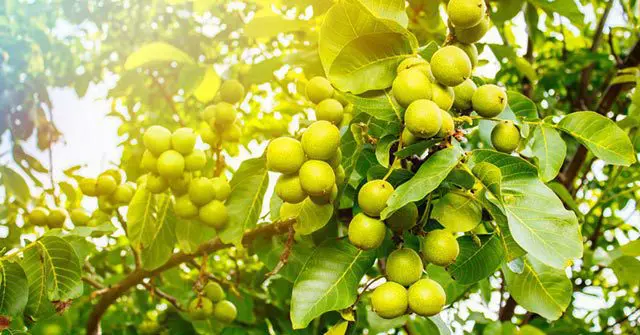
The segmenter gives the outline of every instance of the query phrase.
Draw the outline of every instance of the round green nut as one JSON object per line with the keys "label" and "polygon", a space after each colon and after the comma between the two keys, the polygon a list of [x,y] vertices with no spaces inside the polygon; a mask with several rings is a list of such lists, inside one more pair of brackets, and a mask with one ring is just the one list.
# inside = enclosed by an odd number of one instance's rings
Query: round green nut
{"label": "round green nut", "polygon": [[353,245],[363,250],[367,250],[374,249],[380,246],[384,240],[386,233],[386,228],[383,222],[378,219],[369,217],[363,213],[360,213],[354,216],[349,225],[348,230],[348,238]]}
{"label": "round green nut", "polygon": [[449,45],[451,46],[445,46],[434,53],[431,60],[431,71],[438,82],[446,86],[454,87],[460,84],[465,80],[471,77],[472,65],[470,60],[466,53],[459,48]]}
{"label": "round green nut", "polygon": [[235,107],[231,104],[223,101],[224,102],[219,102],[216,106],[216,111],[215,115],[214,122],[211,126],[223,129],[233,124],[237,116],[237,112]]}
{"label": "round green nut", "polygon": [[81,208],[76,208],[71,211],[70,216],[72,222],[77,226],[83,226],[87,224],[91,218],[91,215],[85,210]]}
{"label": "round green nut", "polygon": [[298,140],[287,137],[281,137],[273,140],[268,144],[266,157],[267,159],[267,168],[271,171],[287,174],[296,173],[305,161],[305,155],[302,144]]}
{"label": "round green nut", "polygon": [[210,179],[205,177],[200,177],[192,180],[189,186],[189,197],[191,201],[194,205],[198,206],[202,206],[212,201],[216,197],[214,185]]}
{"label": "round green nut", "polygon": [[490,84],[483,85],[478,88],[473,95],[472,102],[473,109],[481,116],[487,118],[493,118],[503,112],[507,104],[507,95],[504,89],[498,86]]}
{"label": "round green nut", "polygon": [[466,232],[472,230],[481,222],[482,216],[482,209],[479,203],[473,197],[457,192],[449,192],[435,203],[432,212],[432,217],[436,220],[449,231],[454,232]]}
{"label": "round green nut", "polygon": [[455,27],[454,31],[457,41],[468,44],[474,43],[480,41],[485,34],[487,33],[491,26],[491,22],[489,16],[485,15],[480,22],[476,25],[472,27],[468,28],[461,28]]}
{"label": "round green nut", "polygon": [[317,121],[310,125],[302,135],[302,147],[307,156],[311,159],[320,160],[330,160],[336,153],[340,144],[340,131],[336,126],[327,121],[320,120],[322,121]]}
{"label": "round green nut", "polygon": [[173,150],[169,150],[164,152],[159,156],[157,164],[158,174],[168,179],[177,178],[183,175],[185,168],[185,162],[184,158],[181,154]]}
{"label": "round green nut", "polygon": [[211,123],[212,121],[215,117],[215,105],[210,105],[206,107],[205,108],[202,115],[203,121],[204,119],[207,123]]}
{"label": "round green nut", "polygon": [[117,186],[117,182],[113,176],[107,174],[103,174],[98,177],[96,187],[96,191],[98,195],[110,195],[116,190]]}
{"label": "round green nut", "polygon": [[189,303],[187,311],[189,316],[192,320],[204,320],[212,316],[214,312],[214,307],[212,301],[205,297],[198,297],[193,300]]}
{"label": "round green nut", "polygon": [[462,111],[468,110],[472,108],[472,98],[477,89],[477,85],[471,79],[467,79],[461,84],[453,87],[454,93],[454,107]]}
{"label": "round green nut", "polygon": [[427,100],[416,100],[408,107],[405,113],[404,120],[406,128],[415,136],[421,138],[430,138],[436,135],[439,131],[442,125],[442,117],[441,110],[433,101]]}
{"label": "round green nut", "polygon": [[225,204],[218,200],[214,200],[201,207],[199,211],[199,217],[201,221],[207,225],[216,229],[216,230],[220,230],[226,227],[229,219],[228,215],[228,211]]}
{"label": "round green nut", "polygon": [[243,85],[237,80],[227,80],[221,85],[220,90],[220,96],[222,100],[228,103],[233,104],[240,102],[243,98],[245,94],[245,90]]}
{"label": "round green nut", "polygon": [[53,208],[55,209],[51,209],[47,218],[47,224],[49,228],[62,228],[66,220],[68,215],[67,211],[63,208]]}
{"label": "round green nut", "polygon": [[339,124],[343,120],[344,112],[344,108],[342,104],[337,100],[329,98],[321,101],[317,106],[316,111],[316,118],[319,120],[324,120],[330,122],[334,124]]}
{"label": "round green nut", "polygon": [[224,201],[228,198],[231,192],[231,187],[229,183],[225,178],[221,177],[216,177],[211,179],[211,181],[214,187],[215,197],[216,200]]}
{"label": "round green nut", "polygon": [[207,158],[205,152],[198,149],[194,149],[191,153],[184,157],[185,159],[185,170],[191,172],[200,170],[204,168],[206,164]]}
{"label": "round green nut", "polygon": [[48,222],[49,211],[46,208],[42,207],[36,207],[30,212],[28,216],[28,220],[32,225],[39,226],[46,226]]}
{"label": "round green nut", "polygon": [[405,127],[402,132],[401,135],[401,139],[403,147],[409,146],[418,142],[420,139],[413,134],[409,129]]}
{"label": "round green nut", "polygon": [[332,189],[331,192],[322,196],[311,196],[310,199],[315,203],[319,205],[322,205],[332,203],[337,197],[338,192],[338,188],[336,184],[334,184]]}
{"label": "round green nut", "polygon": [[156,156],[158,156],[164,152],[171,149],[171,132],[167,129],[161,126],[155,125],[145,131],[143,137],[143,142],[146,149],[147,149]]}
{"label": "round green nut", "polygon": [[424,240],[422,252],[425,261],[439,266],[447,266],[454,263],[459,253],[459,245],[455,236],[450,231],[444,230],[434,230],[427,233],[427,234]]}
{"label": "round green nut", "polygon": [[412,202],[402,207],[385,220],[387,225],[392,231],[397,233],[401,233],[406,230],[413,228],[416,224],[418,219],[419,213],[416,204]]}
{"label": "round green nut", "polygon": [[440,129],[437,135],[436,136],[440,138],[444,138],[451,135],[455,130],[455,124],[452,116],[447,112],[443,110],[441,110],[442,118],[442,124]]}
{"label": "round green nut", "polygon": [[387,206],[387,201],[394,191],[394,187],[388,182],[384,180],[373,180],[364,184],[359,191],[358,196],[358,204],[364,213],[370,216],[377,217]]}
{"label": "round green nut", "polygon": [[242,135],[242,128],[237,122],[232,124],[223,131],[221,135],[222,139],[228,142],[230,142],[234,143],[239,141]]}
{"label": "round green nut", "polygon": [[149,150],[145,150],[143,153],[141,160],[140,167],[144,170],[148,172],[152,172],[157,173],[157,157],[154,156]]}
{"label": "round green nut", "polygon": [[466,53],[470,60],[472,65],[472,69],[476,67],[478,63],[478,51],[476,45],[472,43],[470,44],[462,43],[457,41],[452,44],[452,45],[457,47],[461,49]]}
{"label": "round green nut", "polygon": [[213,315],[215,319],[223,323],[228,324],[232,322],[236,319],[237,315],[237,310],[235,305],[231,302],[227,300],[223,300],[215,304],[214,311]]}
{"label": "round green nut", "polygon": [[102,212],[107,213],[111,213],[115,208],[114,204],[112,203],[111,198],[110,196],[103,195],[98,197],[98,207]]}
{"label": "round green nut", "polygon": [[178,152],[183,155],[189,155],[193,150],[195,146],[196,142],[197,136],[194,131],[190,128],[180,128],[174,131],[171,137],[172,149]]}
{"label": "round green nut", "polygon": [[135,190],[133,186],[129,184],[123,184],[117,186],[115,190],[111,195],[111,199],[114,203],[119,204],[128,204],[134,196]]}
{"label": "round green nut", "polygon": [[421,278],[424,268],[420,256],[413,249],[405,248],[404,248],[393,251],[387,258],[386,269],[386,273],[389,280],[404,286],[408,286],[416,282]]}
{"label": "round green nut", "polygon": [[417,68],[411,68],[397,74],[397,75],[392,84],[392,91],[395,98],[401,106],[406,107],[413,102],[420,99],[431,99],[432,95],[432,85],[425,73]]}
{"label": "round green nut", "polygon": [[209,124],[205,122],[201,122],[198,126],[198,132],[202,138],[203,142],[208,144],[212,147],[216,147],[220,141],[220,137]]}
{"label": "round green nut", "polygon": [[455,27],[464,28],[469,28],[478,24],[483,17],[485,16],[487,8],[484,0],[450,0],[447,7],[447,12],[449,16],[449,19]]}
{"label": "round green nut", "polygon": [[334,89],[329,81],[323,77],[317,76],[310,79],[306,87],[306,94],[308,99],[315,104],[317,104],[324,100],[332,97],[334,93]]}
{"label": "round green nut", "polygon": [[431,279],[426,278],[418,281],[408,288],[408,301],[409,309],[418,315],[427,317],[438,314],[443,308],[446,302],[446,293],[440,284]]}
{"label": "round green nut", "polygon": [[340,148],[339,147],[335,155],[333,156],[328,160],[327,161],[330,165],[331,167],[335,169],[341,164],[342,160],[342,152]]}
{"label": "round green nut", "polygon": [[217,302],[221,301],[225,299],[226,295],[220,284],[216,282],[208,282],[206,286],[205,286],[203,290],[206,297],[213,302]]}
{"label": "round green nut", "polygon": [[408,293],[406,288],[399,284],[394,282],[387,282],[375,288],[371,296],[371,302],[373,311],[381,317],[387,319],[392,319],[404,315],[408,308]]}
{"label": "round green nut", "polygon": [[97,190],[97,180],[93,178],[82,178],[79,183],[79,187],[82,193],[87,196],[93,197],[98,195]]}
{"label": "round green nut", "polygon": [[146,178],[146,188],[152,193],[157,194],[162,193],[168,189],[169,185],[167,179],[159,175],[153,173],[149,173]]}
{"label": "round green nut", "polygon": [[330,193],[335,183],[335,173],[329,164],[323,161],[317,160],[310,160],[305,162],[300,169],[299,174],[300,183],[304,192],[312,196],[322,196]]}
{"label": "round green nut", "polygon": [[298,175],[281,175],[277,181],[275,187],[275,193],[285,202],[294,204],[302,202],[307,196],[307,193],[303,189]]}
{"label": "round green nut", "polygon": [[428,67],[429,63],[427,61],[420,57],[410,57],[405,59],[398,65],[397,69],[396,69],[398,74],[406,70],[414,68],[421,68],[421,71],[423,71],[425,66]]}
{"label": "round green nut", "polygon": [[502,121],[496,125],[493,129],[491,133],[491,139],[493,147],[498,151],[505,153],[510,153],[517,149],[519,145],[520,139],[520,133],[517,127],[510,121]]}
{"label": "round green nut", "polygon": [[343,184],[346,178],[346,172],[343,167],[342,164],[335,169],[335,172],[336,184],[339,185]]}
{"label": "round green nut", "polygon": [[446,111],[450,110],[454,103],[455,93],[453,88],[442,85],[438,83],[432,85],[433,94],[431,100],[437,104],[442,110]]}
{"label": "round green nut", "polygon": [[183,195],[176,198],[174,209],[176,216],[182,218],[193,218],[197,217],[199,212],[198,208],[190,199],[189,195]]}

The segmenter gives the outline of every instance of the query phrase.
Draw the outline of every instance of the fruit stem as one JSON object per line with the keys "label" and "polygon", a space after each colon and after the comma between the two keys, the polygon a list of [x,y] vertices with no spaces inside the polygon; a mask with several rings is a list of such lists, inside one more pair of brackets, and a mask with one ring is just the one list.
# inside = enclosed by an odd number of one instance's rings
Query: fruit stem
{"label": "fruit stem", "polygon": [[[397,156],[396,156],[388,171],[382,180],[386,181],[390,176],[395,169],[397,169],[400,164],[401,159]],[[400,138],[398,142],[398,147],[396,151],[397,152],[403,149],[402,135]],[[401,135],[403,130],[401,130],[400,133]]]}

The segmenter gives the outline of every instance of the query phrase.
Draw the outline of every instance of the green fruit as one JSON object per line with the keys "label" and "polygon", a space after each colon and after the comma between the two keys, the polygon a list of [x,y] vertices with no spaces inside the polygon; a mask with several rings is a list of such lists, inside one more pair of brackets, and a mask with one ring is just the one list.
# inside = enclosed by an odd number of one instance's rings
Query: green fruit
{"label": "green fruit", "polygon": [[184,157],[185,161],[185,169],[188,171],[197,171],[203,169],[207,162],[207,158],[205,152],[198,149],[194,149],[191,153]]}
{"label": "green fruit", "polygon": [[457,42],[451,44],[461,49],[466,53],[470,60],[472,65],[472,69],[476,67],[478,63],[478,52],[477,48],[474,43],[468,44]]}
{"label": "green fruit", "polygon": [[338,128],[334,125],[327,121],[316,121],[308,127],[302,136],[302,147],[307,156],[311,159],[322,160],[327,160],[334,156],[340,144],[340,133]]}
{"label": "green fruit", "polygon": [[266,157],[267,159],[267,168],[272,171],[287,174],[297,173],[305,160],[305,155],[302,144],[298,140],[287,137],[281,137],[273,140],[268,144]]}
{"label": "green fruit", "polygon": [[150,172],[147,176],[146,181],[146,188],[152,193],[157,194],[162,193],[167,190],[168,186],[169,187],[167,179],[161,176],[151,173]]}
{"label": "green fruit", "polygon": [[309,160],[303,164],[299,171],[299,177],[302,188],[306,193],[312,196],[321,196],[330,193],[335,183],[335,175],[333,170],[329,164],[323,161],[315,160]]}
{"label": "green fruit", "polygon": [[409,146],[418,142],[420,140],[416,136],[411,133],[408,128],[404,128],[401,134],[401,139],[403,147],[405,147]]}
{"label": "green fruit", "polygon": [[190,302],[187,309],[189,317],[193,320],[204,320],[212,316],[214,312],[214,307],[212,302],[208,298],[202,297],[198,297]]}
{"label": "green fruit", "polygon": [[192,180],[189,185],[189,189],[188,191],[190,200],[197,206],[203,206],[211,201],[216,198],[215,189],[213,183],[211,180],[205,177],[200,177]]}
{"label": "green fruit", "polygon": [[226,295],[224,291],[220,285],[216,282],[208,282],[206,286],[205,286],[203,290],[206,297],[213,302],[218,302],[224,299],[225,299]]}
{"label": "green fruit", "polygon": [[158,174],[168,179],[177,178],[183,175],[185,167],[185,161],[182,155],[176,151],[172,150],[168,150],[163,153],[159,156],[157,164]]}
{"label": "green fruit", "polygon": [[437,104],[442,110],[446,111],[450,110],[453,105],[455,93],[453,88],[451,87],[444,86],[436,82],[432,87],[433,92],[431,100]]}
{"label": "green fruit", "polygon": [[167,129],[161,126],[156,125],[152,126],[144,132],[143,139],[144,146],[152,153],[156,156],[158,156],[164,152],[171,149],[171,132]]}
{"label": "green fruit", "polygon": [[447,7],[447,12],[449,16],[449,19],[455,27],[464,28],[469,28],[478,24],[485,15],[487,9],[484,0],[450,0]]}
{"label": "green fruit", "polygon": [[472,102],[473,109],[481,116],[487,118],[492,118],[500,114],[505,108],[507,104],[507,95],[504,89],[496,85],[486,84],[488,85],[483,85],[478,88],[473,95]]}
{"label": "green fruit", "polygon": [[194,218],[198,216],[199,212],[198,208],[190,199],[189,195],[182,195],[184,196],[177,197],[175,202],[174,209],[176,216],[182,218]]}
{"label": "green fruit", "polygon": [[477,89],[476,85],[471,79],[467,79],[461,84],[453,87],[454,93],[454,106],[459,110],[463,111],[471,109],[472,105],[472,98]]}
{"label": "green fruit", "polygon": [[135,190],[130,184],[122,184],[124,185],[119,185],[111,195],[111,199],[117,204],[128,204],[131,200],[134,194]]}
{"label": "green fruit", "polygon": [[103,195],[98,197],[98,207],[102,212],[107,213],[111,213],[115,208],[114,204],[112,203],[110,199],[112,197],[104,195]]}
{"label": "green fruit", "polygon": [[344,183],[346,177],[346,173],[342,165],[339,165],[335,170],[336,185],[340,185]]}
{"label": "green fruit", "polygon": [[440,138],[444,138],[451,135],[455,130],[455,126],[454,121],[451,115],[447,112],[443,110],[441,110],[442,118],[442,125],[437,135],[436,136]]}
{"label": "green fruit", "polygon": [[245,90],[243,85],[237,80],[227,80],[221,85],[220,90],[220,96],[222,100],[228,103],[233,104],[240,102],[243,98],[245,94]]}
{"label": "green fruit", "polygon": [[403,248],[394,251],[388,256],[386,266],[386,273],[389,280],[404,286],[408,286],[416,282],[421,278],[424,268],[420,256],[413,249]]}
{"label": "green fruit", "polygon": [[36,207],[29,213],[28,218],[29,222],[33,225],[38,226],[46,226],[48,222],[49,211],[45,208],[41,207]]}
{"label": "green fruit", "polygon": [[154,156],[149,150],[145,150],[142,156],[140,167],[144,170],[148,172],[152,172],[157,173],[157,157]]}
{"label": "green fruit", "polygon": [[109,175],[113,177],[116,181],[117,184],[120,184],[122,181],[122,176],[119,170],[115,169],[110,169],[103,172],[102,175]]}
{"label": "green fruit", "polygon": [[440,108],[432,101],[428,100],[415,100],[406,110],[404,118],[406,128],[416,137],[425,138],[430,138],[436,135],[439,131],[442,125],[442,116]]}
{"label": "green fruit", "polygon": [[341,164],[342,160],[342,153],[341,149],[338,148],[335,155],[333,156],[328,160],[327,161],[330,165],[331,167],[335,169]]}
{"label": "green fruit", "polygon": [[342,104],[338,100],[332,99],[325,99],[320,102],[317,106],[316,111],[316,118],[319,120],[323,120],[328,121],[334,124],[340,124],[343,118],[344,112],[344,108]]}
{"label": "green fruit", "polygon": [[155,321],[149,320],[145,320],[141,322],[141,323],[138,327],[138,333],[142,335],[150,335],[157,334],[160,330],[161,329],[159,324]]}
{"label": "green fruit", "polygon": [[216,106],[216,111],[214,121],[215,124],[213,124],[210,126],[223,129],[233,124],[236,119],[237,112],[235,107],[229,103],[225,102],[219,102]]}
{"label": "green fruit", "polygon": [[419,69],[424,73],[426,74],[425,70],[429,68],[429,64],[427,61],[420,57],[410,57],[405,59],[398,65],[397,69],[396,69],[398,74],[406,70],[411,69],[415,69],[415,68]]}
{"label": "green fruit", "polygon": [[391,230],[397,233],[401,233],[412,228],[416,225],[419,213],[416,204],[412,202],[402,207],[391,215],[390,217],[385,220],[387,224]]}
{"label": "green fruit", "polygon": [[236,123],[234,123],[228,127],[223,131],[221,135],[222,139],[228,142],[232,142],[234,143],[239,141],[242,135],[242,131],[241,126]]}
{"label": "green fruit", "polygon": [[210,124],[215,117],[215,109],[216,111],[215,105],[210,105],[206,107],[203,112],[203,120]]}
{"label": "green fruit", "polygon": [[214,188],[215,198],[217,200],[223,201],[227,199],[229,196],[231,192],[231,187],[229,183],[225,178],[220,177],[216,177],[211,179]]}
{"label": "green fruit", "polygon": [[216,230],[220,230],[226,227],[229,218],[228,215],[228,211],[224,204],[218,200],[214,200],[201,207],[198,214],[201,221],[207,225],[216,229]]}
{"label": "green fruit", "polygon": [[434,76],[438,82],[446,86],[452,87],[461,84],[465,80],[471,77],[472,64],[466,53],[461,49],[454,46],[445,46],[434,53],[431,60],[431,69]]}
{"label": "green fruit", "polygon": [[79,187],[82,193],[87,196],[93,197],[98,195],[97,192],[97,183],[96,179],[90,178],[83,178],[79,183]]}
{"label": "green fruit", "polygon": [[308,99],[315,104],[319,103],[321,101],[332,97],[334,93],[334,89],[331,84],[326,78],[317,76],[310,79],[306,87],[306,94]]}
{"label": "green fruit", "polygon": [[438,314],[443,308],[446,302],[446,293],[439,283],[431,279],[421,279],[412,285],[408,290],[408,303],[410,310],[419,315],[427,317]]}
{"label": "green fruit", "polygon": [[65,222],[68,215],[67,211],[65,209],[61,208],[53,208],[55,209],[51,209],[47,218],[47,224],[49,228],[62,228]]}
{"label": "green fruit", "polygon": [[231,302],[227,300],[219,301],[215,306],[213,315],[215,319],[223,323],[227,324],[232,322],[236,319],[237,315],[237,310],[235,305]]}
{"label": "green fruit", "polygon": [[380,246],[384,240],[386,233],[386,228],[383,222],[375,218],[369,217],[363,213],[360,213],[354,216],[349,225],[348,230],[348,237],[351,243],[362,250],[368,250],[376,248]]}
{"label": "green fruit", "polygon": [[180,128],[173,132],[171,139],[172,149],[176,151],[183,155],[189,155],[193,150],[195,146],[197,137],[193,129],[189,128]]}
{"label": "green fruit", "polygon": [[424,240],[422,253],[425,261],[440,266],[447,266],[454,263],[459,253],[459,245],[455,236],[450,231],[444,230],[433,230],[427,234]]}
{"label": "green fruit", "polygon": [[117,187],[118,186],[116,181],[114,177],[110,175],[104,174],[103,174],[98,177],[96,187],[96,191],[98,195],[109,195],[113,193]]}
{"label": "green fruit", "polygon": [[386,282],[375,289],[371,295],[371,299],[372,309],[381,317],[387,319],[395,318],[403,315],[406,313],[408,306],[408,295],[407,290],[400,284],[393,282]]}
{"label": "green fruit", "polygon": [[168,181],[169,186],[171,189],[174,195],[179,196],[186,194],[188,192],[191,181],[191,174],[189,173],[184,173],[181,177],[177,178],[174,178]]}
{"label": "green fruit", "polygon": [[85,210],[81,208],[77,208],[73,210],[72,210],[70,214],[71,221],[77,226],[81,226],[86,225],[89,220],[91,219],[91,215]]}
{"label": "green fruit", "polygon": [[519,145],[520,139],[520,133],[517,127],[510,121],[502,121],[496,125],[493,129],[491,133],[491,138],[492,144],[496,150],[506,153],[510,153],[517,149]]}
{"label": "green fruit", "polygon": [[363,185],[358,194],[358,205],[366,215],[377,217],[387,206],[387,201],[394,191],[394,187],[388,182],[384,180],[372,180]]}
{"label": "green fruit", "polygon": [[448,230],[452,232],[466,232],[475,228],[480,222],[482,218],[482,209],[476,200],[469,196],[456,192],[449,192],[436,202],[432,211],[432,217]]}
{"label": "green fruit", "polygon": [[480,22],[476,25],[472,27],[468,28],[454,28],[454,31],[457,41],[468,44],[474,43],[480,41],[490,28],[491,21],[488,15],[485,15]]}
{"label": "green fruit", "polygon": [[412,68],[398,73],[392,84],[392,91],[394,96],[398,103],[404,107],[406,107],[413,102],[420,99],[431,99],[432,95],[432,85],[425,73],[418,69]]}
{"label": "green fruit", "polygon": [[200,135],[203,141],[204,142],[208,144],[212,147],[216,147],[218,144],[220,140],[220,138],[216,132],[212,129],[210,125],[205,122],[201,122],[198,127],[198,132]]}
{"label": "green fruit", "polygon": [[331,192],[322,196],[314,196],[310,197],[311,201],[313,201],[315,204],[322,205],[328,204],[333,202],[337,197],[338,191],[338,186],[334,184],[332,190],[331,188]]}
{"label": "green fruit", "polygon": [[276,183],[275,188],[275,192],[284,202],[293,203],[293,204],[302,202],[307,196],[306,192],[302,188],[298,175],[281,175]]}

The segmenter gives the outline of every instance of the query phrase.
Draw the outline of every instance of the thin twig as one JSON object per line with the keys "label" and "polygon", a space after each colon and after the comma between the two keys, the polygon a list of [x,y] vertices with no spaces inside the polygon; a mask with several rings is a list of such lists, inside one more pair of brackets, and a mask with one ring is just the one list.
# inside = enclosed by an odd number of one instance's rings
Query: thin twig
{"label": "thin twig", "polygon": [[268,272],[265,276],[265,280],[276,274],[288,263],[289,257],[291,253],[292,247],[294,243],[295,231],[291,225],[289,228],[289,232],[286,244],[284,250],[281,255],[278,263],[272,271]]}
{"label": "thin twig", "polygon": [[156,287],[148,283],[143,283],[143,286],[153,294],[156,295],[161,298],[166,300],[173,305],[176,309],[180,311],[184,311],[177,298],[166,293],[162,291]]}

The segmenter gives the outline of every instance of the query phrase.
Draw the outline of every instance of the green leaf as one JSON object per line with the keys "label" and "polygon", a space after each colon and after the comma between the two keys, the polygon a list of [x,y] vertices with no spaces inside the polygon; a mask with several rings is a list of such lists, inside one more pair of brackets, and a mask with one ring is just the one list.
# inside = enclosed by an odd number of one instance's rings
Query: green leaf
{"label": "green leaf", "polygon": [[175,235],[181,250],[188,254],[192,254],[196,252],[198,247],[203,243],[214,238],[216,235],[216,231],[212,228],[205,225],[195,220],[181,220],[176,225]]}
{"label": "green leaf", "polygon": [[5,187],[9,194],[14,195],[21,203],[26,204],[30,201],[31,196],[29,188],[27,184],[21,175],[12,169],[5,165],[6,166],[0,166],[0,175],[2,178],[2,183]]}
{"label": "green leaf", "polygon": [[430,62],[431,59],[433,55],[439,48],[438,44],[436,42],[432,41],[426,45],[419,48],[418,54],[424,59]]}
{"label": "green leaf", "polygon": [[[382,18],[358,1],[337,2],[327,13],[320,29],[319,46],[319,52],[322,63],[328,78],[338,89],[358,94],[371,90],[384,89],[390,87],[396,73],[396,67],[401,61],[414,53],[418,47],[417,39],[401,25],[394,21]],[[395,0],[384,4],[396,4],[404,9],[404,1]],[[376,9],[383,8],[381,3]],[[385,8],[394,8],[390,6]]]}
{"label": "green leaf", "polygon": [[[302,242],[295,242],[292,247],[292,249],[287,262],[277,274],[281,276],[292,283],[295,281],[301,270],[304,266],[307,260],[314,250],[308,243]],[[272,270],[276,267],[285,248],[284,240],[287,238],[283,237],[273,237],[267,241],[263,238],[258,238],[253,244],[257,254],[262,262],[271,270]]]}
{"label": "green leaf", "polygon": [[397,122],[400,120],[402,107],[398,105],[396,101],[391,97],[391,92],[387,90],[388,91],[381,91],[369,92],[363,95],[359,96],[348,93],[344,95],[345,99],[354,106],[354,117],[362,113],[367,114],[381,121],[392,121]]}
{"label": "green leaf", "polygon": [[634,257],[639,257],[640,255],[640,240],[636,240],[628,243],[619,247],[619,249],[623,255]]}
{"label": "green leaf", "polygon": [[433,264],[428,264],[426,270],[429,278],[437,282],[442,286],[445,291],[446,295],[446,306],[456,301],[462,297],[471,285],[462,284],[454,280],[451,276],[443,267],[437,266]]}
{"label": "green leaf", "polygon": [[579,27],[584,26],[584,15],[573,0],[529,0],[529,2],[540,8],[546,12],[547,14],[552,16],[556,13],[569,19],[571,23]]}
{"label": "green leaf", "polygon": [[172,255],[174,246],[176,242],[176,219],[173,207],[173,203],[170,196],[166,194],[158,195],[157,204],[157,215],[156,224],[158,228],[155,235],[147,248],[142,250],[141,257],[143,267],[148,270],[154,269],[165,263]]}
{"label": "green leaf", "polygon": [[628,166],[636,162],[636,155],[632,144],[627,134],[612,121],[606,117],[594,112],[587,111],[583,112],[577,112],[569,114],[558,123],[558,128],[572,136],[579,142],[586,146],[595,156],[610,164]]}
{"label": "green leaf", "polygon": [[244,36],[248,38],[272,38],[281,33],[288,33],[305,29],[311,24],[307,21],[285,19],[283,16],[271,15],[267,16],[256,17],[244,26]]}
{"label": "green leaf", "polygon": [[524,271],[520,274],[512,272],[504,265],[503,270],[507,285],[507,289],[516,301],[529,311],[539,314],[545,318],[551,320],[557,320],[567,308],[570,302],[573,290],[571,282],[567,277],[564,270],[555,269],[546,265],[532,257],[527,257],[524,263]]}
{"label": "green leaf", "polygon": [[401,158],[405,158],[414,155],[420,156],[425,153],[426,150],[431,147],[440,141],[437,139],[431,139],[429,140],[423,140],[409,146],[405,147],[394,154],[395,157]]}
{"label": "green leaf", "polygon": [[293,225],[296,232],[302,235],[308,235],[324,227],[328,223],[332,216],[333,212],[333,205],[330,203],[321,205],[314,203],[308,196],[303,202],[299,204],[299,212],[296,221]]}
{"label": "green leaf", "polygon": [[269,183],[269,178],[266,166],[266,159],[262,158],[250,159],[243,162],[238,169],[230,182],[231,189],[231,193],[225,204],[227,208],[229,216],[229,222],[227,227],[218,234],[223,243],[241,244],[243,233],[248,229],[253,229],[256,225],[261,211],[265,193]]}
{"label": "green leaf", "polygon": [[554,182],[547,183],[547,186],[554,191],[555,194],[563,201],[565,205],[576,213],[580,217],[584,216],[582,212],[581,212],[577,203],[571,194],[566,188],[563,184],[554,181]]}
{"label": "green leaf", "polygon": [[409,315],[404,315],[391,319],[387,319],[380,317],[377,313],[373,311],[370,304],[366,305],[363,303],[359,305],[358,315],[362,318],[361,314],[366,315],[366,319],[367,327],[369,334],[378,334],[385,333],[389,330],[401,327],[406,324],[409,319]]}
{"label": "green leaf", "polygon": [[158,63],[168,63],[174,61],[180,64],[191,64],[196,63],[189,55],[177,48],[169,44],[162,42],[152,42],[141,47],[128,56],[124,66],[127,71],[142,66]]}
{"label": "green leaf", "polygon": [[507,91],[508,102],[509,106],[514,114],[519,118],[529,121],[535,120],[539,119],[537,108],[534,102],[530,99],[524,95],[518,92],[512,91]]}
{"label": "green leaf", "polygon": [[540,124],[534,131],[532,148],[533,156],[537,158],[540,178],[545,182],[553,180],[559,172],[564,162],[566,154],[566,145],[564,141],[557,131],[552,127],[545,124]]}
{"label": "green leaf", "polygon": [[477,245],[472,236],[462,236],[457,239],[460,248],[460,252],[455,262],[446,269],[456,281],[461,284],[472,284],[486,278],[495,272],[502,262],[504,255],[504,251],[499,238],[495,233],[488,235],[479,235],[478,237],[481,244]]}
{"label": "green leaf", "polygon": [[384,167],[389,167],[390,154],[390,150],[393,144],[398,142],[397,136],[391,135],[387,135],[378,141],[376,145],[376,150],[375,152],[378,163]]}
{"label": "green leaf", "polygon": [[27,305],[29,298],[29,284],[24,270],[19,264],[6,261],[2,261],[0,264],[0,315],[17,316],[21,314]]}
{"label": "green leaf", "polygon": [[390,20],[397,22],[401,26],[406,28],[408,24],[408,16],[405,7],[405,2],[400,0],[386,0],[382,1],[374,0],[357,0],[370,10],[372,13],[378,17]]}
{"label": "green leaf", "polygon": [[354,303],[357,295],[357,287],[365,272],[372,266],[375,259],[375,252],[369,251],[363,251],[355,247],[346,239],[339,240],[328,240],[317,248],[307,261],[294,284],[291,303],[291,319],[294,329],[305,328],[312,320],[326,312],[343,309]]}
{"label": "green leaf", "polygon": [[158,231],[159,227],[155,217],[156,206],[154,195],[143,186],[137,188],[137,189],[129,205],[127,213],[128,235],[130,243],[135,249],[140,250],[147,248],[152,242]]}
{"label": "green leaf", "polygon": [[526,253],[514,239],[509,229],[508,220],[504,212],[504,208],[499,207],[494,201],[490,201],[486,195],[482,194],[478,198],[482,200],[483,206],[494,219],[499,228],[497,231],[504,253],[507,262],[513,261]]}
{"label": "green leaf", "polygon": [[610,266],[617,278],[620,283],[627,285],[631,287],[636,287],[640,285],[640,278],[637,273],[640,273],[640,261],[636,258],[632,256],[622,256],[613,260]]}
{"label": "green leaf", "polygon": [[206,103],[212,101],[215,97],[221,84],[221,79],[211,65],[204,70],[204,76],[202,80],[198,86],[193,92],[194,97],[201,102]]}
{"label": "green leaf", "polygon": [[349,322],[345,321],[343,321],[331,327],[324,335],[345,335],[349,324]]}
{"label": "green leaf", "polygon": [[502,202],[502,194],[501,190],[502,174],[499,168],[492,164],[487,162],[481,162],[483,163],[476,164],[472,170],[472,172],[475,176],[482,184],[493,197],[500,203]]}
{"label": "green leaf", "polygon": [[386,219],[393,213],[407,204],[411,202],[416,202],[422,199],[439,186],[449,173],[458,163],[462,156],[463,152],[459,147],[451,147],[437,152],[428,158],[426,162],[422,164],[415,176],[405,183],[396,189],[387,202],[388,207],[381,213],[381,218]]}
{"label": "green leaf", "polygon": [[420,335],[424,334],[433,335],[443,335],[452,334],[452,332],[448,325],[438,316],[427,317],[417,317],[408,321],[407,326],[409,335]]}

